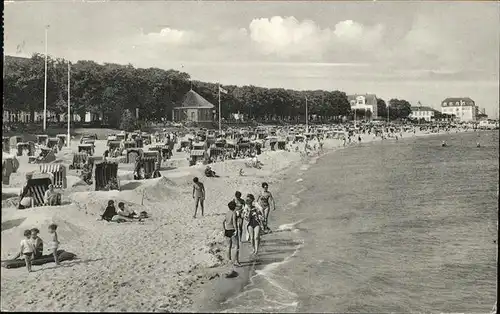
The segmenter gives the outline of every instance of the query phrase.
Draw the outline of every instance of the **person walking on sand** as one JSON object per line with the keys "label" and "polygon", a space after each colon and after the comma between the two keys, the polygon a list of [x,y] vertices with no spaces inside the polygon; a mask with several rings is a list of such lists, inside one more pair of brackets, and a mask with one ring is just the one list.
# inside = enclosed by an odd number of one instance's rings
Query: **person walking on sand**
{"label": "person walking on sand", "polygon": [[262,211],[256,206],[255,202],[255,198],[253,194],[248,194],[246,198],[245,218],[248,222],[247,230],[250,236],[250,239],[253,250],[252,254],[257,255],[259,250],[260,240],[260,232],[263,219],[262,215]]}
{"label": "person walking on sand", "polygon": [[266,182],[262,183],[262,187],[263,191],[262,192],[258,197],[257,202],[261,205],[263,214],[263,222],[264,232],[269,232],[271,231],[268,226],[268,222],[270,210],[270,205],[272,202],[273,208],[273,212],[275,209],[275,203],[273,197],[271,193],[268,189],[268,184],[269,183]]}
{"label": "person walking on sand", "polygon": [[193,193],[193,198],[195,201],[195,211],[193,217],[193,218],[197,218],[196,217],[199,204],[201,208],[201,215],[204,216],[204,209],[205,191],[204,184],[199,181],[198,177],[194,177],[196,178],[193,178],[193,188],[192,195]]}
{"label": "person walking on sand", "polygon": [[57,250],[59,246],[60,242],[58,240],[57,229],[57,225],[55,224],[51,224],[48,226],[49,232],[52,235],[51,240],[49,243],[49,248],[51,251],[54,257],[54,262],[57,264],[55,265],[60,265],[57,254]]}
{"label": "person walking on sand", "polygon": [[32,272],[32,264],[31,264],[34,257],[35,249],[33,244],[31,240],[31,230],[25,230],[24,232],[24,236],[25,238],[21,241],[20,245],[20,249],[19,256],[24,256],[25,261],[28,272]]}
{"label": "person walking on sand", "polygon": [[239,230],[237,226],[237,216],[235,211],[236,207],[236,203],[234,200],[228,203],[229,210],[225,215],[223,222],[223,228],[225,237],[227,237],[229,241],[228,253],[228,257],[229,261],[232,261],[232,253],[233,239],[236,248],[236,252],[234,266],[241,266],[239,259],[239,240],[240,234]]}
{"label": "person walking on sand", "polygon": [[235,193],[235,197],[234,201],[236,205],[235,211],[237,218],[237,226],[239,233],[239,241],[242,242],[243,236],[242,238],[243,232],[243,227],[244,223],[243,214],[243,209],[245,206],[245,202],[246,201],[241,198],[242,195],[240,191],[236,191]]}

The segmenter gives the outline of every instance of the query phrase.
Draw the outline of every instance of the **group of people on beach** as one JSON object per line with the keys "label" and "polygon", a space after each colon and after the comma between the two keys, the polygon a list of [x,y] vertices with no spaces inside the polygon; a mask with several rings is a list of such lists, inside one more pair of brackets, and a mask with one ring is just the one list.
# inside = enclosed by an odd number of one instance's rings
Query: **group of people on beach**
{"label": "group of people on beach", "polygon": [[101,219],[108,222],[114,222],[118,223],[127,222],[131,222],[135,221],[142,222],[146,218],[148,218],[147,212],[143,211],[138,213],[133,210],[126,208],[124,202],[118,202],[118,211],[115,207],[113,200],[109,200],[108,205],[105,210],[103,214],[101,215]]}
{"label": "group of people on beach", "polygon": [[[36,228],[32,228],[34,229],[24,231],[24,239],[20,243],[20,249],[18,253],[12,260],[15,260],[21,257],[25,257],[24,258],[28,272],[32,272],[32,260],[43,257],[44,245],[43,247],[44,242],[39,236],[40,230]],[[50,252],[53,256],[55,264],[60,265],[58,258],[57,252],[60,243],[58,239],[57,230],[57,224],[51,224],[47,227],[51,237],[51,241],[48,243]]]}
{"label": "group of people on beach", "polygon": [[[270,211],[276,209],[274,199],[269,189],[269,184],[265,182],[261,184],[262,190],[256,201],[254,194],[247,194],[244,200],[240,191],[236,191],[233,199],[227,204],[228,208],[223,221],[223,227],[224,235],[228,240],[228,257],[231,262],[233,260],[232,255],[233,245],[236,250],[234,261],[234,266],[240,266],[239,255],[240,247],[240,243],[247,242],[251,243],[253,250],[252,255],[257,255],[259,251],[260,239],[261,233],[267,233],[271,232],[268,224]],[[206,197],[206,193],[204,185],[196,176],[193,180],[192,196],[195,201],[195,209],[193,218],[197,217],[198,207],[201,207],[201,215],[204,216],[204,201]],[[243,235],[246,230],[246,234],[245,241]]]}

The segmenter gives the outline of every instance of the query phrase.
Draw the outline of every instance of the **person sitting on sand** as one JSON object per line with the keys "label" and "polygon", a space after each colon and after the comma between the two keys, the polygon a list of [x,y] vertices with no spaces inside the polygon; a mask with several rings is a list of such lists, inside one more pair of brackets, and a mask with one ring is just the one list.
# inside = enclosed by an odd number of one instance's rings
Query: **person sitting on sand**
{"label": "person sitting on sand", "polygon": [[61,196],[59,193],[55,192],[53,184],[50,184],[47,191],[45,192],[44,197],[44,204],[47,206],[52,206],[61,205]]}
{"label": "person sitting on sand", "polygon": [[229,211],[225,215],[223,222],[223,228],[225,237],[227,237],[229,241],[228,253],[228,257],[229,261],[232,261],[232,252],[233,240],[236,247],[235,266],[241,266],[239,259],[239,236],[240,238],[239,230],[237,227],[237,215],[235,211],[236,205],[234,201],[229,202],[228,205]]}
{"label": "person sitting on sand", "polygon": [[219,177],[216,174],[216,173],[208,164],[204,172],[206,177]]}
{"label": "person sitting on sand", "polygon": [[202,206],[201,207],[201,214],[203,217],[204,213],[204,207],[205,193],[205,189],[203,183],[199,182],[199,180],[196,176],[194,179],[193,177],[193,190],[192,195],[193,193],[193,198],[195,201],[195,211],[193,217],[194,218],[196,218],[197,211],[198,209],[198,205]]}
{"label": "person sitting on sand", "polygon": [[125,206],[124,202],[120,202],[119,201],[118,206],[117,214],[123,217],[133,219],[139,219],[139,215],[134,211],[127,208],[125,208]]}
{"label": "person sitting on sand", "polygon": [[43,254],[43,240],[37,235],[40,233],[39,229],[35,228],[31,229],[31,240],[34,246],[35,251],[34,252],[34,258],[40,258]]}
{"label": "person sitting on sand", "polygon": [[18,209],[25,209],[29,208],[34,207],[34,197],[33,199],[31,190],[27,190],[25,194],[22,197],[19,203]]}
{"label": "person sitting on sand", "polygon": [[110,222],[115,222],[119,223],[124,222],[129,222],[130,220],[122,216],[118,215],[118,214],[114,205],[114,201],[113,200],[109,200],[108,202],[108,206],[106,207],[105,211],[101,217],[104,220]]}

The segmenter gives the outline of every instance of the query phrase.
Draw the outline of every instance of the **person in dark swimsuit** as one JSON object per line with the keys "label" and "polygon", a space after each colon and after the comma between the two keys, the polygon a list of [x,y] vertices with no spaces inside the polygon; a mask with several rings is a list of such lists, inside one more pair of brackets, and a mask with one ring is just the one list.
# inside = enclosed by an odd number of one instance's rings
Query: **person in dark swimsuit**
{"label": "person in dark swimsuit", "polygon": [[243,215],[243,209],[245,205],[245,201],[241,197],[242,195],[240,191],[236,191],[235,193],[235,197],[234,201],[236,205],[235,211],[237,218],[237,227],[240,235],[239,239],[242,243],[243,237],[242,238],[243,231],[243,226],[244,222]]}
{"label": "person in dark swimsuit", "polygon": [[260,240],[260,232],[263,219],[262,212],[255,204],[255,198],[253,194],[248,194],[246,198],[245,218],[248,222],[247,230],[250,235],[250,239],[253,249],[252,255],[257,255],[259,250]]}
{"label": "person in dark swimsuit", "polygon": [[271,202],[273,206],[273,210],[275,210],[275,205],[273,197],[271,193],[268,189],[268,182],[263,182],[262,185],[263,190],[261,194],[259,195],[258,200],[257,200],[262,208],[264,217],[263,224],[264,230],[265,232],[269,232],[270,230],[268,226],[268,221],[270,210],[271,204]]}
{"label": "person in dark swimsuit", "polygon": [[108,202],[108,206],[106,207],[105,211],[101,217],[103,218],[101,219],[108,221],[108,222],[111,221],[114,216],[118,214],[114,205],[114,201],[113,200],[109,200]]}
{"label": "person in dark swimsuit", "polygon": [[236,247],[235,266],[241,266],[239,260],[239,231],[237,227],[237,218],[235,210],[236,204],[234,200],[228,203],[229,210],[225,215],[223,223],[223,228],[225,237],[227,237],[229,241],[228,254],[228,259],[232,262],[232,257],[231,253],[232,253],[233,240]]}

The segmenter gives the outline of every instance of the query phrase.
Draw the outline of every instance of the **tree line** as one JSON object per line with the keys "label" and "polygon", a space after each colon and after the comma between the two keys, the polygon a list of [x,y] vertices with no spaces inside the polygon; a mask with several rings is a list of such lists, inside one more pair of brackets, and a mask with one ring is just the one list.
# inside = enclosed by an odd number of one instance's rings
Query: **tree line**
{"label": "tree line", "polygon": [[[135,68],[131,65],[122,65],[110,63],[99,64],[93,61],[82,60],[71,65],[71,111],[83,118],[86,112],[101,114],[108,125],[119,126],[122,113],[127,110],[135,114],[137,107],[139,112],[139,119],[143,121],[171,121],[173,108],[181,105],[184,96],[191,88],[218,108],[218,84],[192,80],[187,73],[174,70],[165,70],[157,68]],[[304,121],[307,97],[309,115],[319,117],[324,121],[339,120],[343,117],[354,117],[346,93],[337,90],[333,91],[316,90],[302,91],[279,88],[266,88],[254,86],[245,86],[223,85],[228,94],[221,93],[221,116],[228,120],[231,113],[242,113],[250,119],[267,120]],[[30,58],[19,58],[6,56],[4,67],[4,109],[13,112],[27,111],[32,112],[43,110],[44,96],[44,55],[35,54]],[[67,113],[67,82],[68,61],[61,58],[53,58],[48,56],[47,96],[47,110],[59,114]],[[406,118],[411,111],[408,101],[391,99],[390,119]],[[385,101],[379,100],[379,116],[383,116]]]}

